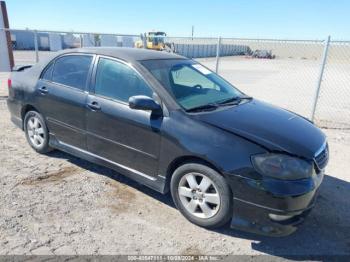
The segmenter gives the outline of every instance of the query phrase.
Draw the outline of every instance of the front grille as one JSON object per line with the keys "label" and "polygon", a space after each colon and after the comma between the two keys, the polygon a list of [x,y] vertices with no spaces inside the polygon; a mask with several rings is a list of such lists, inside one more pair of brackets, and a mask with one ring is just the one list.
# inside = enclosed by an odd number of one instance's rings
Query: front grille
{"label": "front grille", "polygon": [[325,144],[315,156],[314,161],[315,159],[315,163],[319,170],[321,170],[325,168],[328,162],[329,158],[329,153],[328,144]]}

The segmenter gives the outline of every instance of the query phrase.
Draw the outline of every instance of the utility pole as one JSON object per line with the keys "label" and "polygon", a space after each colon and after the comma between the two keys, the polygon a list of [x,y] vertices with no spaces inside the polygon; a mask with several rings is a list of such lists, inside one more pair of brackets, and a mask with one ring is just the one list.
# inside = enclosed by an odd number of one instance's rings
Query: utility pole
{"label": "utility pole", "polygon": [[11,70],[14,65],[14,60],[12,50],[11,34],[9,30],[9,24],[7,12],[6,7],[6,5],[4,1],[0,1],[0,29],[1,27],[0,34],[0,58],[1,56],[0,63],[0,72],[6,72],[11,71]]}
{"label": "utility pole", "polygon": [[194,25],[192,25],[192,34],[191,32],[192,39],[193,41],[194,33]]}

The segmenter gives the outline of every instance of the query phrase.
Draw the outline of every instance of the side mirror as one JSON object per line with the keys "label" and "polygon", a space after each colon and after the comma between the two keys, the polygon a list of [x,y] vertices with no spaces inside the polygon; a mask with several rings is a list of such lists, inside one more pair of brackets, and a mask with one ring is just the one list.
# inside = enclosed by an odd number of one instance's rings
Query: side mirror
{"label": "side mirror", "polygon": [[139,95],[141,96],[133,96],[129,98],[129,106],[131,109],[140,110],[152,111],[153,112],[158,113],[162,112],[161,106],[151,98],[147,96],[143,96]]}

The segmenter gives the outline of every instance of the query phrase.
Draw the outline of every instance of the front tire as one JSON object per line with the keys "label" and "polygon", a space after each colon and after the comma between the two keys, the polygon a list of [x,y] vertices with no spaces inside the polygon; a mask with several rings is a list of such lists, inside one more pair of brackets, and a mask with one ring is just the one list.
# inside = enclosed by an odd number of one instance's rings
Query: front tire
{"label": "front tire", "polygon": [[174,171],[170,184],[172,197],[176,206],[183,215],[191,222],[202,227],[209,228],[214,228],[219,227],[228,222],[232,215],[232,193],[224,177],[214,170],[202,164],[191,163],[181,166]]}
{"label": "front tire", "polygon": [[37,152],[43,154],[48,152],[52,150],[49,146],[49,135],[48,130],[46,124],[42,115],[35,111],[30,111],[26,113],[24,120],[24,129],[26,137],[27,140],[30,146]]}

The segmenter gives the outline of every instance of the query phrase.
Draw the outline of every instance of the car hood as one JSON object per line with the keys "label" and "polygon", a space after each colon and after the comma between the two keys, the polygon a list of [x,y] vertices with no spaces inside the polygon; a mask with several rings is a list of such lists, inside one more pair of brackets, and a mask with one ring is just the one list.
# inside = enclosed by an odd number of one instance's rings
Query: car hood
{"label": "car hood", "polygon": [[237,106],[225,108],[210,112],[196,115],[195,118],[208,124],[240,136],[259,144],[272,151],[284,151],[291,154],[310,159],[314,158],[315,154],[325,142],[325,135],[309,121],[298,115],[288,111],[268,104],[254,99],[253,100]]}

